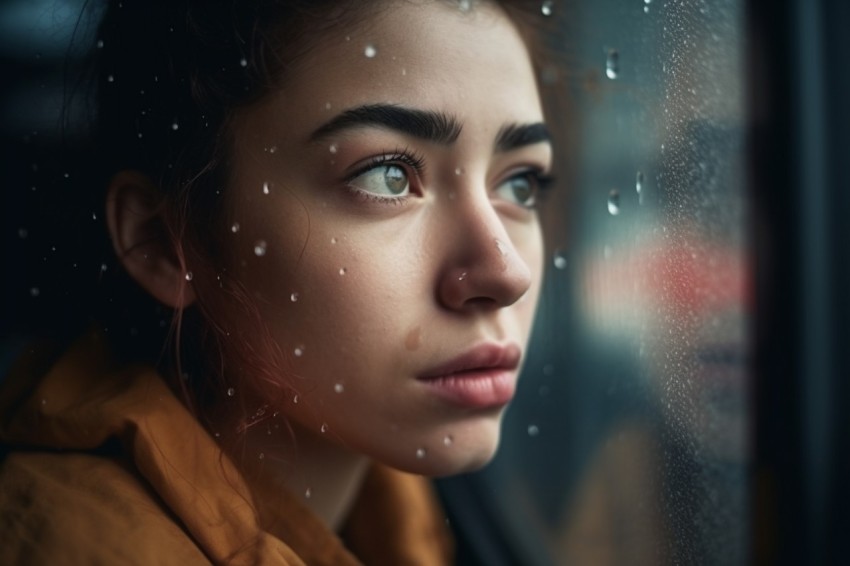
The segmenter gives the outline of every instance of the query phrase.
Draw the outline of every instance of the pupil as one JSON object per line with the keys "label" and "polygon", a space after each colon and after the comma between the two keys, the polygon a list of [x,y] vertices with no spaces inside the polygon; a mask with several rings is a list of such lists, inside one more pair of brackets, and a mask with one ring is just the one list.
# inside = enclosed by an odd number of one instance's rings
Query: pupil
{"label": "pupil", "polygon": [[386,185],[393,194],[397,195],[403,193],[407,186],[407,180],[404,172],[399,166],[388,166],[385,170],[384,176]]}
{"label": "pupil", "polygon": [[527,203],[532,196],[532,193],[530,185],[525,179],[516,179],[513,183],[513,188],[514,194],[518,202],[523,203]]}

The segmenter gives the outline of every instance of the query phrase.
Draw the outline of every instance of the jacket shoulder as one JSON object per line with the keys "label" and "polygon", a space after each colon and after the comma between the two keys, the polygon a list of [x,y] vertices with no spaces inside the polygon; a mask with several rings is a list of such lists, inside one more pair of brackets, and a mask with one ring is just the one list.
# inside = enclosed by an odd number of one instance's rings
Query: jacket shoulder
{"label": "jacket shoulder", "polygon": [[208,559],[142,479],[119,459],[95,454],[46,452],[10,452],[0,462],[0,564],[209,564]]}

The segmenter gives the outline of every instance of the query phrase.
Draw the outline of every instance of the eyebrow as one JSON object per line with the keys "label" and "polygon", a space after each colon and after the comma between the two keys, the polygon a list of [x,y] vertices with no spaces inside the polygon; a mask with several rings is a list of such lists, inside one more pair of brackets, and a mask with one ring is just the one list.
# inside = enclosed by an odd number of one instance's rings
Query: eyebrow
{"label": "eyebrow", "polygon": [[461,133],[462,125],[455,117],[441,112],[407,108],[390,104],[376,104],[356,107],[343,112],[320,127],[311,134],[310,141],[316,141],[344,130],[367,126],[383,127],[442,145],[452,145]]}
{"label": "eyebrow", "polygon": [[551,136],[546,126],[541,122],[536,123],[524,124],[511,124],[503,126],[496,137],[495,148],[497,152],[507,152],[527,145],[531,145],[542,142],[546,142],[551,143]]}

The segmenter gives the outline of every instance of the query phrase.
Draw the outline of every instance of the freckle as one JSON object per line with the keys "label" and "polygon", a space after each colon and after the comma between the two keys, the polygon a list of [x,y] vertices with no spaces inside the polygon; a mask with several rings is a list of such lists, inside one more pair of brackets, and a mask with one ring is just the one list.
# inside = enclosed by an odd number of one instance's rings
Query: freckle
{"label": "freckle", "polygon": [[405,342],[405,346],[408,351],[413,351],[417,350],[420,346],[421,342],[421,326],[416,326],[409,332],[406,338]]}

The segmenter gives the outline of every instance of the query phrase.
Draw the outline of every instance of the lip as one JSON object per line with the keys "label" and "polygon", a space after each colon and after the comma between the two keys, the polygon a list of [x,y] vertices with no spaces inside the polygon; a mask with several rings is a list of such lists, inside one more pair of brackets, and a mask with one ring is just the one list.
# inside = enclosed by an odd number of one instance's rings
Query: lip
{"label": "lip", "polygon": [[477,346],[450,360],[424,372],[418,379],[440,398],[453,404],[470,409],[483,409],[504,406],[513,398],[516,386],[517,369],[521,358],[521,350],[517,344],[500,345],[490,343]]}

